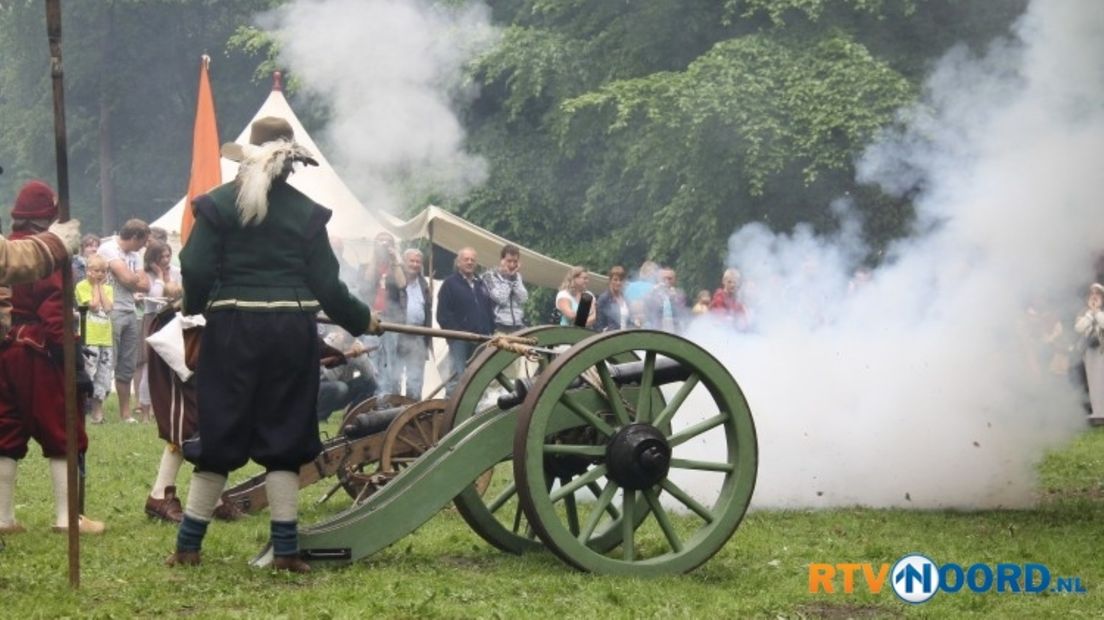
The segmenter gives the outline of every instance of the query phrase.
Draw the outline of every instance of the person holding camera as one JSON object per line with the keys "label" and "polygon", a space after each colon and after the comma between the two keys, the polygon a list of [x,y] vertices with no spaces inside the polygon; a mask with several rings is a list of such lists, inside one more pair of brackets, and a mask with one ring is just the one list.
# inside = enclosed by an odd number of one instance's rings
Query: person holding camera
{"label": "person holding camera", "polygon": [[1074,326],[1076,331],[1082,338],[1083,359],[1091,407],[1090,422],[1096,425],[1104,423],[1104,350],[1101,346],[1101,341],[1104,337],[1104,285],[1094,282],[1090,287],[1086,302],[1086,307],[1078,317]]}
{"label": "person holding camera", "polygon": [[[402,263],[399,258],[394,237],[389,233],[384,231],[377,234],[372,255],[362,269],[361,280],[364,284],[361,293],[362,297],[370,306],[374,313],[384,321],[403,322],[404,314],[401,302],[401,292],[406,288],[407,282]],[[377,379],[379,392],[383,394],[397,394],[399,389],[397,341],[396,334],[388,333],[379,337],[379,347],[376,351],[374,361],[378,374]]]}
{"label": "person holding camera", "polygon": [[500,263],[497,269],[488,271],[483,274],[484,283],[494,306],[494,327],[496,332],[505,333],[512,333],[524,328],[524,305],[529,297],[520,272],[520,249],[514,244],[505,244],[500,253]]}

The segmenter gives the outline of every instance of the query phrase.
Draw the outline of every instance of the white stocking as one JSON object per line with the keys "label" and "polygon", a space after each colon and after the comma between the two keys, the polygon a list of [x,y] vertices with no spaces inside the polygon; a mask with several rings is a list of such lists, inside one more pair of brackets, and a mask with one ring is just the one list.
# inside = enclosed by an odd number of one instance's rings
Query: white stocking
{"label": "white stocking", "polygon": [[265,484],[270,510],[270,520],[276,522],[297,522],[299,479],[298,473],[286,471],[270,471],[266,473]]}
{"label": "white stocking", "polygon": [[7,457],[0,457],[0,526],[13,525],[15,521],[14,514],[14,505],[13,501],[18,465],[18,461]]}
{"label": "white stocking", "polygon": [[151,497],[159,500],[164,498],[164,492],[167,486],[175,486],[176,480],[180,469],[184,461],[181,451],[170,444],[166,444],[160,462],[156,480],[150,494]]}
{"label": "white stocking", "polygon": [[225,476],[209,472],[196,472],[192,478],[185,508],[185,515],[194,519],[205,522],[210,522],[215,507],[221,495],[227,479]]}

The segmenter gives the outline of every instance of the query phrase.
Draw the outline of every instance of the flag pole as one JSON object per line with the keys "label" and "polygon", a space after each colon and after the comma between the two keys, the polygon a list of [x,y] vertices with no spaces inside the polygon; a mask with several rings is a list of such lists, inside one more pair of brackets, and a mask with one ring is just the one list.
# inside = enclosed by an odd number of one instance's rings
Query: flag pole
{"label": "flag pole", "polygon": [[182,246],[186,244],[194,221],[194,215],[192,211],[192,200],[222,183],[219,144],[214,100],[209,77],[210,56],[203,54],[200,58],[200,66],[196,110],[193,128],[192,160],[188,186],[180,228]]}
{"label": "flag pole", "polygon": [[[70,587],[77,590],[80,585],[80,565],[78,495],[78,457],[77,436],[79,423],[76,396],[76,354],[74,337],[73,300],[71,294],[73,287],[73,273],[70,265],[61,265],[63,294],[62,321],[63,333],[65,418],[66,440],[68,522],[68,575]],[[64,222],[70,218],[67,153],[61,39],[62,35],[60,0],[45,0],[52,83],[56,160],[57,164],[58,220]]]}

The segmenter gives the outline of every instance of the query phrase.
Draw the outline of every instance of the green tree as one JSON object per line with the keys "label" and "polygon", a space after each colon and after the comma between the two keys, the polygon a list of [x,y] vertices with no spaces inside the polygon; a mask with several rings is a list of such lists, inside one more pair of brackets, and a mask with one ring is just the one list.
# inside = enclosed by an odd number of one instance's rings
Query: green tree
{"label": "green tree", "polygon": [[[231,3],[208,0],[100,0],[96,2],[72,2],[63,4],[63,48],[72,210],[85,223],[84,230],[110,232],[129,217],[156,219],[185,192],[190,166],[192,130],[200,54],[212,55],[211,75],[221,133],[235,133],[251,117],[268,84],[250,84],[259,57],[242,50],[227,51],[227,40],[238,27],[248,24],[256,13],[282,3],[274,0],[245,0]],[[35,176],[53,181],[55,173],[48,49],[43,4],[36,0],[19,0],[0,4],[0,117],[0,161],[7,170],[0,180],[1,195],[12,196],[18,183]]]}
{"label": "green tree", "polygon": [[1002,0],[984,5],[954,0],[768,0],[601,2],[594,0],[517,0],[496,4],[494,15],[506,25],[499,45],[473,63],[472,71],[484,90],[467,114],[472,146],[492,162],[489,183],[456,207],[474,220],[526,243],[599,270],[615,262],[633,267],[647,257],[677,266],[688,289],[711,287],[719,277],[729,235],[746,222],[761,221],[778,231],[804,221],[825,232],[839,225],[829,206],[835,198],[850,197],[865,218],[871,245],[876,249],[907,229],[912,208],[854,182],[853,160],[901,106],[912,101],[928,66],[955,42],[981,46],[1003,31],[1022,10],[1025,0]]}

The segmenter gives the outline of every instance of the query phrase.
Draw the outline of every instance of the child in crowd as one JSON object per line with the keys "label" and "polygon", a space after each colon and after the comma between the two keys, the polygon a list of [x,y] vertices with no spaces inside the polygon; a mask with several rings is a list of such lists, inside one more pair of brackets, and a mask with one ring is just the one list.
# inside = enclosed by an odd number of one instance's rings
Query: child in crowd
{"label": "child in crowd", "polygon": [[696,316],[709,312],[710,308],[710,303],[712,298],[708,290],[703,289],[698,292],[695,304],[692,309],[692,314]]}
{"label": "child in crowd", "polygon": [[84,337],[86,370],[93,382],[90,417],[93,424],[101,424],[104,420],[102,404],[111,388],[113,363],[112,331],[110,317],[113,300],[113,288],[107,282],[107,262],[103,257],[93,254],[86,258],[86,278],[76,284],[75,293],[78,306],[89,306],[86,316]]}

